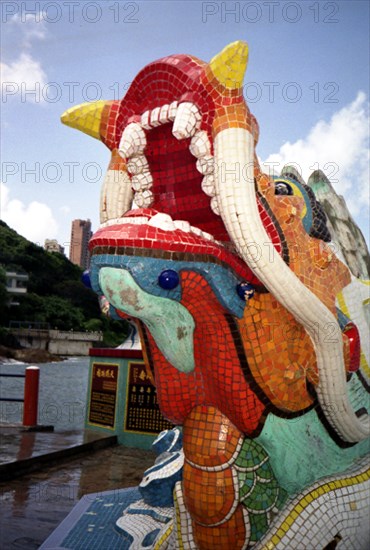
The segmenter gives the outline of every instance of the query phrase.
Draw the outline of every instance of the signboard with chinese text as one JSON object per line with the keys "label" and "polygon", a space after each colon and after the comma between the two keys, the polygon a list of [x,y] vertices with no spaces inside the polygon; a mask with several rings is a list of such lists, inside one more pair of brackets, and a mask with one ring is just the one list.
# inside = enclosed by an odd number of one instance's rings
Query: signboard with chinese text
{"label": "signboard with chinese text", "polygon": [[92,366],[92,372],[88,422],[95,425],[106,427],[114,429],[115,425],[116,407],[117,398],[118,364],[100,363],[94,362]]}
{"label": "signboard with chinese text", "polygon": [[163,417],[159,408],[157,400],[156,388],[153,385],[143,362],[128,362],[127,387],[127,393],[125,419],[125,431],[139,433],[156,434],[166,429],[170,429],[174,426]]}

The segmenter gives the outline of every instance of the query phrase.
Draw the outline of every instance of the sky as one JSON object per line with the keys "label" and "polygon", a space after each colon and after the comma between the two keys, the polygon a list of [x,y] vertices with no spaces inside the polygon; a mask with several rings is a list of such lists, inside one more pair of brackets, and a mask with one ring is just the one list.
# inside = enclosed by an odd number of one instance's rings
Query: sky
{"label": "sky", "polygon": [[13,1],[1,0],[1,160],[0,218],[25,237],[43,246],[45,238],[56,238],[68,253],[72,220],[91,218],[93,231],[98,228],[100,188],[111,154],[101,142],[61,124],[59,115],[74,105],[99,99],[121,99],[137,73],[149,62],[171,54],[186,53],[208,61],[231,41],[244,40],[249,43],[249,60],[243,93],[260,126],[260,137],[257,153],[267,172],[273,165],[277,174],[286,163],[294,163],[305,179],[318,167],[326,173],[338,193],[343,195],[354,218],[369,243],[369,5],[368,1],[250,1],[240,2],[188,1]]}

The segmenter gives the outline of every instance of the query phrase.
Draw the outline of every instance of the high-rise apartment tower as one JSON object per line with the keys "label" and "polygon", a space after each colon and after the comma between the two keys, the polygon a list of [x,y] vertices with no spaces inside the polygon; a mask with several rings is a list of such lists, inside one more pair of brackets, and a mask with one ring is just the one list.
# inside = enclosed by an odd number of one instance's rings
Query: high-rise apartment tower
{"label": "high-rise apartment tower", "polygon": [[81,268],[86,269],[89,267],[90,259],[88,248],[88,243],[92,235],[91,226],[91,220],[82,220],[78,219],[72,221],[71,234],[70,253],[69,257],[72,262],[80,266]]}

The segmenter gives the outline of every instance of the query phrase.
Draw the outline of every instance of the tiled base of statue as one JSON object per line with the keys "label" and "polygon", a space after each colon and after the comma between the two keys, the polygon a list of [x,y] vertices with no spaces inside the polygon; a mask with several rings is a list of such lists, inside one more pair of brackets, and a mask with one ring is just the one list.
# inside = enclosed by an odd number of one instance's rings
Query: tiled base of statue
{"label": "tiled base of statue", "polygon": [[343,246],[330,247],[330,240],[341,243],[341,234],[330,234],[325,213],[314,192],[328,183],[322,172],[315,172],[306,185],[296,170],[286,167],[278,178],[262,174],[255,151],[258,139],[258,124],[244,101],[242,85],[248,54],[246,43],[236,41],[207,63],[186,55],[173,55],[148,65],[137,75],[123,100],[94,103],[73,108],[63,114],[62,121],[103,141],[112,150],[112,159],[101,192],[101,226],[91,240],[91,280],[94,290],[110,302],[110,315],[137,319],[150,373],[154,377],[162,414],[182,430],[182,448],[164,448],[158,463],[143,476],[141,496],[119,519],[116,527],[133,538],[132,548],[223,550],[231,549],[318,548],[368,549],[369,542],[369,414],[369,283],[354,277],[344,260]]}

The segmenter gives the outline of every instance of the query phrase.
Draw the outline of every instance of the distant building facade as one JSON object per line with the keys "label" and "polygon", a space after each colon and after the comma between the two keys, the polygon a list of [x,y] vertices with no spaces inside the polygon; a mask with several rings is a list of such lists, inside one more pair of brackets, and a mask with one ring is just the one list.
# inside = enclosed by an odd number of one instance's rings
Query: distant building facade
{"label": "distant building facade", "polygon": [[88,269],[90,262],[90,257],[88,249],[88,244],[92,235],[91,226],[91,220],[83,220],[77,219],[72,222],[71,234],[70,253],[69,259],[75,264],[80,266],[83,269]]}
{"label": "distant building facade", "polygon": [[44,245],[44,249],[49,252],[57,252],[63,254],[64,254],[64,247],[61,246],[56,239],[45,239]]}
{"label": "distant building facade", "polygon": [[8,306],[17,306],[20,304],[16,299],[23,295],[27,293],[27,283],[29,280],[28,274],[10,270],[5,272],[6,278],[6,289],[10,296],[9,297]]}

